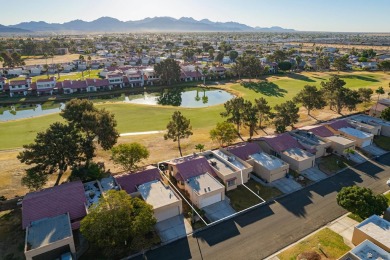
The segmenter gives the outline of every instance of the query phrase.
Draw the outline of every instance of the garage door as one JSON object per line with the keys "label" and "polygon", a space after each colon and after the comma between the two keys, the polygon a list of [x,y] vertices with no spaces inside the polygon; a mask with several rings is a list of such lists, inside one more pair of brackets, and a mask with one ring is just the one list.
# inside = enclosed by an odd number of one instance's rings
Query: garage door
{"label": "garage door", "polygon": [[202,198],[200,201],[200,208],[206,207],[207,206],[218,202],[221,201],[221,193],[219,193],[208,197]]}
{"label": "garage door", "polygon": [[362,147],[365,147],[371,145],[371,140],[367,140],[362,143]]}
{"label": "garage door", "polygon": [[277,173],[272,174],[270,177],[270,182],[283,178],[286,176],[288,170],[284,170],[282,171],[281,171]]}
{"label": "garage door", "polygon": [[165,209],[166,210],[154,214],[157,220],[157,222],[159,222],[175,216],[179,215],[179,207],[175,206],[176,207],[172,207]]}

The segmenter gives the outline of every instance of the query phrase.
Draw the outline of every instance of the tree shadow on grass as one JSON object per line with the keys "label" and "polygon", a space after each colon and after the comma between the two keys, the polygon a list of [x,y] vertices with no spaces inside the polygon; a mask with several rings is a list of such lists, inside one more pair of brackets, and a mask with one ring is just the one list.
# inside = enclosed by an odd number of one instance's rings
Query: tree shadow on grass
{"label": "tree shadow on grass", "polygon": [[373,82],[378,82],[380,81],[376,79],[371,76],[354,75],[343,75],[341,76],[340,77],[340,78],[355,79],[366,81]]}
{"label": "tree shadow on grass", "polygon": [[285,76],[286,76],[293,79],[309,82],[316,82],[315,80],[311,79],[311,78],[304,75],[292,73],[290,74],[285,74]]}
{"label": "tree shadow on grass", "polygon": [[260,93],[266,96],[283,97],[284,97],[285,93],[288,93],[288,91],[279,87],[279,86],[272,82],[262,81],[258,82],[245,82],[241,83],[242,86],[246,88],[250,89],[256,92],[256,93]]}

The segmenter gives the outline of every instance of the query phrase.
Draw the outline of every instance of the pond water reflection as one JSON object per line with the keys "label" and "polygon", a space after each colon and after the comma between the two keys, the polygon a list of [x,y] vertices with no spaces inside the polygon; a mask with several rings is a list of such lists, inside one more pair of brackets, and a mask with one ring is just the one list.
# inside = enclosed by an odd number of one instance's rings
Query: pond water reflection
{"label": "pond water reflection", "polygon": [[174,89],[166,89],[157,95],[158,94],[146,94],[141,98],[131,100],[127,98],[125,102],[136,104],[155,105],[165,105],[185,107],[192,108],[197,108],[211,106],[215,105],[222,104],[231,99],[235,96],[227,92],[222,90],[210,89],[198,88],[194,90],[185,90],[176,88]]}

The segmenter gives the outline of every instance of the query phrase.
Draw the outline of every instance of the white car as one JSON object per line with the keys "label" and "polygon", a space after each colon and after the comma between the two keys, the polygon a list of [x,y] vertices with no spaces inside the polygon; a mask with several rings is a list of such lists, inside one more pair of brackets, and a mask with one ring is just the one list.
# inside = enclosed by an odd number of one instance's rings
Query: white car
{"label": "white car", "polygon": [[390,177],[389,180],[388,179],[386,183],[390,188]]}

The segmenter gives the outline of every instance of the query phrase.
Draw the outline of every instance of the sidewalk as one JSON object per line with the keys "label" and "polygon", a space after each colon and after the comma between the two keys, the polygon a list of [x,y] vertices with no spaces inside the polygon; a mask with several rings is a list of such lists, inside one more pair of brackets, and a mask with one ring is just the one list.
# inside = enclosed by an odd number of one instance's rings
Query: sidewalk
{"label": "sidewalk", "polygon": [[[348,217],[350,213],[349,211],[348,213],[329,223],[325,226],[315,231],[299,240],[288,246],[282,249],[270,256],[264,259],[267,260],[280,260],[277,256],[278,254],[287,249],[294,246],[300,242],[313,235],[321,230],[325,228],[328,228],[342,236],[345,244],[353,248],[356,246],[352,244],[352,239],[354,227],[360,223]],[[390,189],[389,191],[384,192],[384,194],[386,194],[390,193]]]}
{"label": "sidewalk", "polygon": [[328,228],[342,236],[344,240],[344,243],[352,248],[355,247],[351,242],[354,228],[358,223],[358,222],[348,217],[349,213],[348,213],[329,223],[325,226],[321,228],[306,236],[292,244],[284,248],[270,256],[264,259],[269,260],[280,260],[277,256],[278,254],[287,249],[294,246],[309,237],[315,234],[321,230],[325,228]]}

